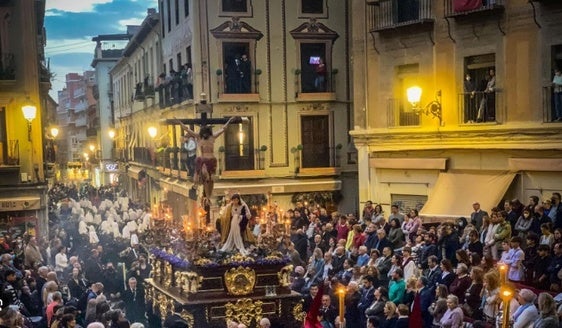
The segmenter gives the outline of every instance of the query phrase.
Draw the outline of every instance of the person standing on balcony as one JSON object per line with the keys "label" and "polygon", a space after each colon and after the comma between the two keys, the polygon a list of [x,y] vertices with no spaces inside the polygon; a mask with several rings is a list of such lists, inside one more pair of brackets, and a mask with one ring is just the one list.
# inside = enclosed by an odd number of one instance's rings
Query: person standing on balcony
{"label": "person standing on balcony", "polygon": [[465,97],[464,106],[464,123],[471,123],[475,120],[474,113],[476,102],[475,96],[476,86],[469,73],[467,73],[465,77],[464,86],[464,99]]}
{"label": "person standing on balcony", "polygon": [[560,69],[555,69],[555,74],[552,82],[553,84],[553,92],[555,112],[555,116],[552,121],[558,121],[556,122],[562,121],[562,73]]}
{"label": "person standing on balcony", "polygon": [[490,68],[487,79],[486,88],[484,89],[484,93],[479,106],[477,118],[477,122],[484,122],[488,120],[495,120],[495,99],[496,83],[495,70]]}

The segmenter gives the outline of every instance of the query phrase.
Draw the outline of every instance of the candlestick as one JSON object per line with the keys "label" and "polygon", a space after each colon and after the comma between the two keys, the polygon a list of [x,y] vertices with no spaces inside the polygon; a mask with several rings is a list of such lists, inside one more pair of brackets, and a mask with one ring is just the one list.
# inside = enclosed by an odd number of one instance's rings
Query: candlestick
{"label": "candlestick", "polygon": [[340,323],[340,327],[343,327],[344,321],[345,305],[344,301],[345,295],[345,289],[343,288],[339,288],[337,291],[339,303],[339,313]]}
{"label": "candlestick", "polygon": [[508,269],[508,267],[506,264],[502,263],[498,265],[498,269],[500,274],[500,282],[501,284],[505,284],[506,280],[507,273]]}
{"label": "candlestick", "polygon": [[128,289],[127,288],[126,271],[126,267],[124,262],[123,261],[122,266],[123,280],[124,286],[124,290]]}

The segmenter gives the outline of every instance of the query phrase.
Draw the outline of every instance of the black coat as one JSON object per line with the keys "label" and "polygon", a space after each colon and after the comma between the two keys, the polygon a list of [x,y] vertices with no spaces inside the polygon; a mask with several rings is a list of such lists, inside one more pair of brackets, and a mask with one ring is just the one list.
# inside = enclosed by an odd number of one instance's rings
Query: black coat
{"label": "black coat", "polygon": [[131,322],[144,322],[145,312],[145,299],[144,292],[142,288],[137,288],[135,293],[129,288],[123,292],[123,300],[125,304],[126,315],[128,320]]}

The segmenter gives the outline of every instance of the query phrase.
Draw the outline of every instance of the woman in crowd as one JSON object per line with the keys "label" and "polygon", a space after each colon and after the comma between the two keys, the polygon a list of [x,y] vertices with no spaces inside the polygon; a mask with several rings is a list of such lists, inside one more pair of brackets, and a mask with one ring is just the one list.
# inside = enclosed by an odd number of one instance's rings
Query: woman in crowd
{"label": "woman in crowd", "polygon": [[440,267],[442,272],[441,276],[438,280],[438,282],[445,285],[446,285],[448,289],[455,278],[455,274],[453,273],[453,269],[451,261],[447,259],[442,259],[441,262]]}
{"label": "woman in crowd", "polygon": [[463,326],[463,322],[464,316],[462,310],[459,306],[459,302],[458,298],[454,295],[449,295],[447,298],[447,310],[443,316],[440,321],[440,326],[443,328],[460,328]]}
{"label": "woman in crowd", "polygon": [[70,296],[77,299],[81,297],[88,287],[86,281],[83,277],[79,269],[77,268],[73,268],[71,277],[70,278],[67,284],[68,288],[69,288]]}
{"label": "woman in crowd", "polygon": [[385,219],[384,217],[384,213],[381,205],[379,204],[377,204],[374,208],[374,212],[371,219],[373,223],[378,224],[383,224]]}
{"label": "woman in crowd", "polygon": [[389,301],[385,303],[384,310],[384,319],[380,324],[379,328],[394,328],[395,324],[397,320],[397,307],[393,302]]}
{"label": "woman in crowd", "polygon": [[365,312],[365,315],[369,318],[375,318],[377,323],[379,323],[383,321],[385,317],[385,306],[388,301],[388,290],[382,286],[375,289],[374,294],[374,298],[373,302]]}
{"label": "woman in crowd", "polygon": [[552,296],[548,293],[544,292],[539,294],[538,299],[538,308],[540,315],[538,319],[533,323],[533,328],[559,328],[559,322],[558,317],[556,311],[556,303]]}
{"label": "woman in crowd", "polygon": [[402,257],[399,255],[395,253],[391,258],[391,267],[387,274],[387,278],[388,280],[392,280],[392,276],[394,272],[398,269],[401,269],[402,261]]}
{"label": "woman in crowd", "polygon": [[465,294],[465,303],[463,307],[463,310],[466,315],[476,319],[482,319],[481,309],[480,308],[482,299],[481,295],[483,287],[483,278],[484,274],[482,268],[476,266],[471,269],[471,276],[472,282],[470,286],[467,290]]}
{"label": "woman in crowd", "polygon": [[433,318],[433,326],[440,326],[440,321],[447,310],[447,302],[448,290],[447,286],[441,284],[436,287],[436,300],[428,309],[428,311]]}
{"label": "woman in crowd", "polygon": [[501,300],[499,297],[499,277],[496,271],[491,270],[484,275],[484,280],[482,292],[482,308],[485,321],[489,323],[494,323],[497,313],[497,307]]}
{"label": "woman in crowd", "polygon": [[403,247],[405,243],[404,236],[404,234],[400,226],[400,222],[397,218],[393,218],[390,222],[390,230],[388,234],[387,239],[392,243],[392,247],[395,249],[399,249]]}

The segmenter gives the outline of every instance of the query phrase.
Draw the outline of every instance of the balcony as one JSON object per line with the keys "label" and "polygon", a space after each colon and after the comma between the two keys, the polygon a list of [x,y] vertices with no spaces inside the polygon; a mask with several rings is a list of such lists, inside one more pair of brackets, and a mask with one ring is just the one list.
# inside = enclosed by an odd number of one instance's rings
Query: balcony
{"label": "balcony", "polygon": [[156,160],[155,155],[153,150],[145,147],[134,147],[133,150],[133,161],[140,164],[148,165],[152,166],[152,165],[156,164],[155,161]]}
{"label": "balcony", "polygon": [[93,137],[97,136],[97,128],[89,128],[87,129],[86,130],[86,136],[89,137]]}
{"label": "balcony", "polygon": [[476,123],[499,123],[499,117],[501,113],[498,112],[501,93],[497,91],[492,93],[483,92],[461,93],[458,94],[458,104],[459,116],[461,119],[461,123],[469,124]]}
{"label": "balcony", "polygon": [[404,100],[395,98],[391,98],[387,100],[387,127],[397,127],[420,126],[420,117]]}
{"label": "balcony", "polygon": [[14,54],[8,53],[0,53],[0,80],[5,81],[15,80],[16,78],[16,67],[15,58]]}
{"label": "balcony", "polygon": [[160,84],[156,89],[158,93],[159,104],[161,109],[174,105],[179,104],[184,101],[193,99],[192,88],[190,89],[187,84],[180,79],[173,79],[173,80]]}
{"label": "balcony", "polygon": [[483,15],[493,15],[502,13],[504,10],[504,0],[491,0],[473,1],[472,4],[466,4],[466,1],[452,0],[445,0],[445,17],[457,18],[462,17],[468,16]]}
{"label": "balcony", "polygon": [[433,24],[434,20],[432,13],[431,0],[372,0],[368,1],[369,19],[369,28],[370,32],[380,32],[388,30],[394,30],[403,27],[424,24]]}

